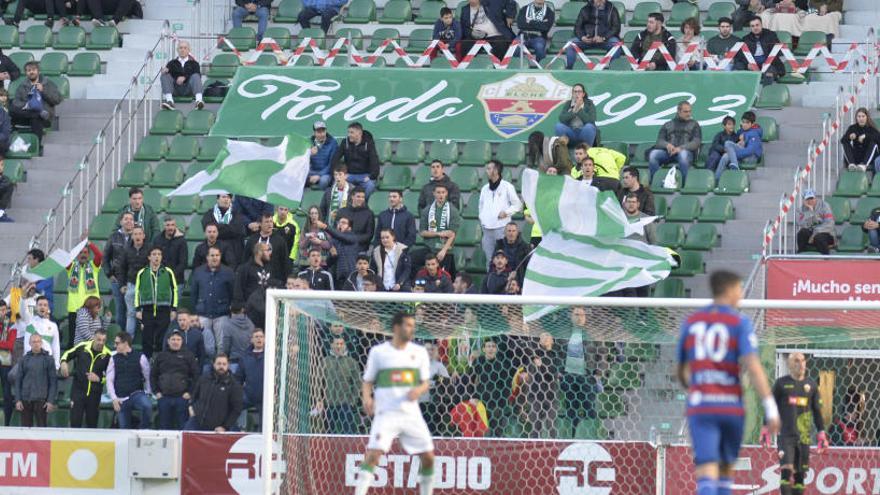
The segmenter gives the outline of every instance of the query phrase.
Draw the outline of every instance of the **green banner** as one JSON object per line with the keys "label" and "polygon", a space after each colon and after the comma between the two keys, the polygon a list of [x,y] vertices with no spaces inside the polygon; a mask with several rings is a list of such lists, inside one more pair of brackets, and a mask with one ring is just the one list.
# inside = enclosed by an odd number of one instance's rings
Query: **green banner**
{"label": "green banner", "polygon": [[378,69],[303,67],[239,67],[210,135],[233,137],[274,137],[294,133],[310,135],[313,121],[324,120],[335,137],[344,136],[347,122],[359,121],[377,137],[387,139],[524,141],[535,129],[552,135],[559,114],[570,99],[572,83],[583,83],[597,108],[597,120],[603,140],[633,143],[654,141],[659,127],[674,115],[678,101],[689,100],[693,105],[693,116],[706,128],[702,137],[708,141],[725,116],[738,116],[750,107],[758,91],[760,74],[756,72],[675,72],[553,71],[402,69]]}

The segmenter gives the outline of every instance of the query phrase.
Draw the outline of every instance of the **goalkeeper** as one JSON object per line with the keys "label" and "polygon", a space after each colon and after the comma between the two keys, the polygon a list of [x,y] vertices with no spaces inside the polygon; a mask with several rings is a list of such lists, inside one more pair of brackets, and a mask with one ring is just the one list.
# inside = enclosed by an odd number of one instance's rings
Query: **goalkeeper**
{"label": "goalkeeper", "polygon": [[[823,453],[828,446],[828,442],[820,409],[820,400],[816,382],[806,376],[806,360],[804,354],[796,352],[789,355],[788,360],[789,375],[780,378],[774,383],[773,394],[778,406],[781,422],[781,429],[778,440],[779,453],[781,465],[780,495],[799,495],[804,493],[804,480],[809,468],[809,452],[811,441],[811,422],[817,429],[818,453]],[[770,439],[765,427],[762,431],[762,443],[767,447],[770,443]]]}

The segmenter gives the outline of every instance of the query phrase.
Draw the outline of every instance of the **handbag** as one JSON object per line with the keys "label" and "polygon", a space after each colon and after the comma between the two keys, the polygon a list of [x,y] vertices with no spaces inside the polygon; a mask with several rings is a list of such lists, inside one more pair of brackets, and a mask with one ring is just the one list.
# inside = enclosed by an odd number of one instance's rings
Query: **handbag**
{"label": "handbag", "polygon": [[677,166],[673,165],[669,170],[664,178],[663,183],[664,188],[674,190],[678,188],[676,173],[677,171]]}

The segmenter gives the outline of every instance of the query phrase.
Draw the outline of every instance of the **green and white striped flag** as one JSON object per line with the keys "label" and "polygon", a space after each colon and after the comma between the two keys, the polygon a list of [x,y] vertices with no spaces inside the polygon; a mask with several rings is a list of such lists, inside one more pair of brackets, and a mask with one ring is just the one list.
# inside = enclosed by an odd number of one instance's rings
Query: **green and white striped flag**
{"label": "green and white striped flag", "polygon": [[266,146],[253,142],[229,140],[211,165],[205,170],[196,174],[167,196],[215,195],[225,193],[241,195],[261,200],[276,205],[286,206],[292,209],[299,207],[308,173],[310,157],[310,143],[308,139],[297,135],[287,135],[278,146]]}
{"label": "green and white striped flag", "polygon": [[[525,277],[522,295],[580,296],[599,296],[612,291],[651,284],[668,277],[673,261],[665,248],[624,238],[635,233],[643,233],[644,226],[657,218],[647,217],[637,222],[630,223],[615,195],[607,191],[601,192],[597,189],[567,176],[550,176],[526,169],[522,176],[523,197],[531,213],[543,231],[542,240],[530,259]],[[534,320],[555,310],[555,306],[526,306],[523,311],[526,321]]]}
{"label": "green and white striped flag", "polygon": [[32,269],[27,270],[22,273],[22,278],[32,282],[36,282],[43,279],[53,278],[57,274],[63,271],[72,263],[87,244],[89,240],[85,239],[68,252],[62,249],[55,249],[47,258]]}

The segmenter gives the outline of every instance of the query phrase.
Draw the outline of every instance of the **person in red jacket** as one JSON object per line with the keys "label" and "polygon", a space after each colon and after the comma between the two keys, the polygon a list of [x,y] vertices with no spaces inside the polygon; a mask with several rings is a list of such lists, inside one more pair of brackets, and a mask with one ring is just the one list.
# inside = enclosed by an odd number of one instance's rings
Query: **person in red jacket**
{"label": "person in red jacket", "polygon": [[9,309],[6,301],[0,300],[0,388],[2,388],[2,392],[4,419],[5,426],[10,426],[11,420],[15,405],[12,392],[12,385],[9,379],[9,373],[12,367],[13,348],[16,340],[17,332],[13,325],[9,322],[8,315]]}

